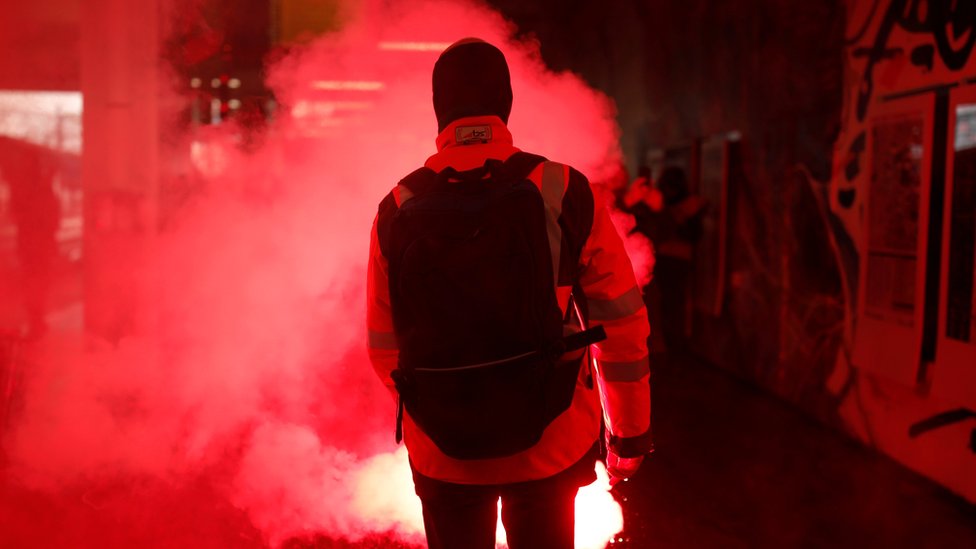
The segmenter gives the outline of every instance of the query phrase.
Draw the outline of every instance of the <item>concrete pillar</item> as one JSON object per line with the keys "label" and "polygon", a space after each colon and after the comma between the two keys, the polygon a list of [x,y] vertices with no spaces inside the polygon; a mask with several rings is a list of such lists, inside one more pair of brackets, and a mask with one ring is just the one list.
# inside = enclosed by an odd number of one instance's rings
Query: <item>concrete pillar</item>
{"label": "concrete pillar", "polygon": [[81,87],[84,99],[82,168],[85,197],[85,325],[89,332],[114,340],[140,330],[149,316],[138,290],[140,279],[145,272],[155,228],[159,173],[160,127],[160,0],[85,0],[81,13]]}

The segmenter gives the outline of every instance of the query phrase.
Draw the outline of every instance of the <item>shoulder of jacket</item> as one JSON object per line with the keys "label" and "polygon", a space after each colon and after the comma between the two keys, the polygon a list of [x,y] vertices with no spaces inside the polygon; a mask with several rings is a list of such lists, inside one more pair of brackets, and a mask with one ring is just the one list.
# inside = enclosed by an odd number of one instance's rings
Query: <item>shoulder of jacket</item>
{"label": "shoulder of jacket", "polygon": [[554,165],[561,167],[564,174],[563,182],[564,186],[564,196],[571,197],[571,201],[577,199],[582,195],[587,195],[592,196],[593,193],[588,178],[581,172],[572,166],[567,164],[550,161]]}
{"label": "shoulder of jacket", "polygon": [[573,166],[567,165],[568,171],[568,180],[577,184],[581,184],[589,186],[589,181],[587,177]]}
{"label": "shoulder of jacket", "polygon": [[420,167],[398,181],[396,185],[390,190],[380,202],[378,208],[380,218],[391,215],[398,209],[401,202],[401,195],[403,188],[408,188],[415,187],[422,182],[437,174],[432,169],[425,167]]}
{"label": "shoulder of jacket", "polygon": [[570,164],[568,164],[554,160],[547,159],[543,157],[538,157],[542,160],[539,164],[536,169],[541,169],[545,164],[561,167],[567,175],[567,183],[574,180],[577,184],[582,183],[588,185],[589,181],[585,175]]}
{"label": "shoulder of jacket", "polygon": [[380,202],[378,206],[378,216],[382,218],[393,213],[397,208],[397,203],[395,195],[395,188],[389,191]]}

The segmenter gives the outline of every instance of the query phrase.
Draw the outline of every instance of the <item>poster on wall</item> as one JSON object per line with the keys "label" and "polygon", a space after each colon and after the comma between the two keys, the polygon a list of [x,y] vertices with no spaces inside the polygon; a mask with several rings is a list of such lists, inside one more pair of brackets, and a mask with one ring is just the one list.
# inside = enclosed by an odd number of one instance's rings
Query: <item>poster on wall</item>
{"label": "poster on wall", "polygon": [[870,213],[868,217],[867,281],[865,314],[878,319],[909,327],[913,325],[917,303],[916,280],[919,263],[918,246],[920,195],[922,172],[924,119],[919,115],[883,121],[874,127],[872,132],[873,144],[872,174],[869,189]]}
{"label": "poster on wall", "polygon": [[868,181],[862,201],[863,213],[859,246],[861,265],[858,288],[858,309],[853,357],[855,365],[878,373],[909,387],[917,383],[920,370],[925,306],[925,282],[929,227],[929,200],[932,159],[934,96],[927,94],[889,100],[875,106],[867,133]]}

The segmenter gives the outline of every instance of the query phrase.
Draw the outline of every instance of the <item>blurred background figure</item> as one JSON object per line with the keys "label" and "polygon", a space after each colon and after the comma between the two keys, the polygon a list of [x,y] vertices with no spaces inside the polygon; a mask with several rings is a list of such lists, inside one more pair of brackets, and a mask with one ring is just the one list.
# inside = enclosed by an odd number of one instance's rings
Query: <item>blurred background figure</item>
{"label": "blurred background figure", "polygon": [[643,165],[638,168],[638,177],[630,183],[622,197],[622,209],[634,215],[637,222],[637,229],[643,233],[646,225],[649,221],[649,216],[655,212],[660,211],[663,205],[660,193],[653,185],[650,167]]}
{"label": "blurred background figure", "polygon": [[684,170],[673,166],[665,168],[656,182],[652,181],[650,168],[642,166],[623,199],[624,209],[635,217],[635,230],[650,238],[655,250],[654,280],[644,289],[652,326],[652,348],[656,353],[669,352],[673,354],[685,349],[689,331],[690,282],[695,244],[702,237],[703,219],[707,204],[701,197],[691,194]]}
{"label": "blurred background figure", "polygon": [[[25,319],[21,331],[29,338],[38,338],[47,331],[46,317],[49,293],[56,259],[58,254],[57,233],[60,223],[60,205],[53,188],[54,166],[47,162],[40,147],[21,141],[0,136],[0,176],[9,188],[9,215],[16,230],[15,245],[15,256],[18,262],[16,280],[13,285],[19,298],[14,300],[22,307]],[[12,303],[7,306],[17,306]]]}
{"label": "blurred background figure", "polygon": [[[663,199],[659,190],[654,188],[650,167],[642,164],[638,169],[638,176],[627,186],[618,203],[618,208],[633,216],[635,224],[632,232],[641,234],[650,241],[655,250],[654,274],[650,282],[642,288],[645,304],[648,314],[651,331],[648,341],[650,353],[660,355],[666,352],[666,344],[662,334],[661,298],[658,285],[655,281],[657,268],[656,259],[657,255],[656,242],[652,237],[655,217],[659,215],[663,207]],[[653,368],[656,361],[652,361]]]}
{"label": "blurred background figure", "polygon": [[661,208],[650,220],[649,235],[657,251],[655,274],[661,297],[660,305],[662,320],[662,333],[669,352],[681,352],[686,348],[687,338],[690,331],[688,309],[690,305],[689,285],[693,263],[695,243],[701,238],[703,227],[702,218],[707,206],[706,202],[700,197],[690,193],[685,172],[679,167],[669,167],[664,169],[657,183],[662,203]]}

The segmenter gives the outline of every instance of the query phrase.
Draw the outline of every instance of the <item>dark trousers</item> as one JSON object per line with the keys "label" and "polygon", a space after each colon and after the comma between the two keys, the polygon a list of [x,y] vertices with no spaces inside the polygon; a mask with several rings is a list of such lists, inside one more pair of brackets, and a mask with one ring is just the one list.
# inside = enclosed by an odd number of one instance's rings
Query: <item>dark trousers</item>
{"label": "dark trousers", "polygon": [[505,528],[510,549],[574,549],[575,498],[579,488],[595,480],[593,467],[597,454],[595,446],[583,459],[559,474],[541,480],[499,485],[464,485],[444,482],[421,475],[415,469],[413,474],[417,494],[422,501],[424,522],[429,549],[494,549],[498,499],[502,502],[501,518]]}

